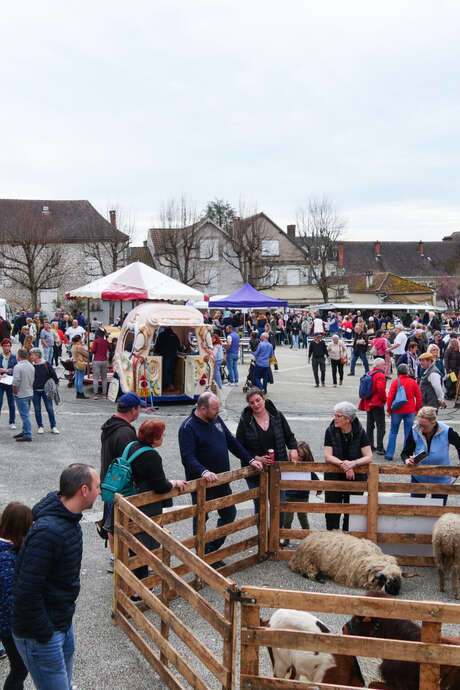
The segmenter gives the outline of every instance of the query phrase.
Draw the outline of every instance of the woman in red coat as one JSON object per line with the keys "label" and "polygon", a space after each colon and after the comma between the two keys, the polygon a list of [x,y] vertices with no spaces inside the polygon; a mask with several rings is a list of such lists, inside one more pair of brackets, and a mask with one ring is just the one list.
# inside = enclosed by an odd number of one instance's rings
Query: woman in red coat
{"label": "woman in red coat", "polygon": [[[397,368],[398,377],[392,382],[388,393],[387,408],[388,415],[391,417],[391,426],[385,458],[389,460],[393,459],[398,431],[401,421],[404,422],[405,443],[411,430],[415,416],[422,404],[422,397],[419,385],[413,378],[408,376],[408,368],[406,364],[400,364]],[[396,411],[392,411],[391,406],[397,393],[398,385],[398,380],[406,393],[407,402]]]}
{"label": "woman in red coat", "polygon": [[[358,409],[366,411],[367,417],[367,426],[366,431],[370,441],[371,449],[376,451],[376,454],[385,455],[385,451],[383,445],[383,440],[385,433],[385,413],[384,408],[387,397],[386,392],[385,360],[379,357],[374,360],[374,367],[369,373],[372,377],[372,389],[370,398],[361,398]],[[376,445],[374,448],[374,426],[376,426]]]}

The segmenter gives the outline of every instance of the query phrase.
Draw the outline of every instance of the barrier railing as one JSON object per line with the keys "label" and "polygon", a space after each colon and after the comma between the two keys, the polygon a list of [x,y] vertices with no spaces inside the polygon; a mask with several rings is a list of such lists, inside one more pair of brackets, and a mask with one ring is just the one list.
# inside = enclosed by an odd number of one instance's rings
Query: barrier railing
{"label": "barrier railing", "polygon": [[[457,478],[460,474],[460,466],[421,466],[410,468],[404,465],[393,465],[371,464],[368,469],[368,481],[359,482],[323,480],[281,480],[281,473],[298,472],[323,472],[331,471],[331,466],[324,463],[276,463],[270,470],[270,530],[269,551],[271,556],[277,560],[286,560],[291,557],[292,551],[281,550],[279,544],[280,539],[302,539],[308,534],[309,530],[297,529],[284,529],[279,527],[279,520],[275,520],[275,515],[284,512],[362,515],[366,520],[366,530],[361,532],[351,531],[350,534],[366,538],[376,543],[431,544],[432,534],[397,533],[378,532],[378,516],[421,516],[438,517],[447,512],[460,513],[460,507],[450,505],[442,506],[385,504],[379,502],[379,496],[390,493],[409,494],[446,494],[450,496],[460,496],[460,484],[436,484],[387,481],[387,475],[442,475]],[[367,493],[367,504],[353,504],[314,502],[281,502],[280,491],[289,490],[311,491],[322,490],[334,492],[351,493],[363,492]],[[434,562],[432,556],[420,556],[406,555],[397,557],[399,564],[409,566],[432,566]]]}
{"label": "barrier railing", "polygon": [[[358,596],[347,596],[251,587],[244,586],[241,590],[241,647],[240,686],[241,690],[265,688],[287,690],[296,688],[335,689],[351,690],[349,686],[337,684],[304,683],[259,675],[259,650],[261,646],[321,652],[351,656],[382,658],[420,663],[419,690],[439,690],[440,665],[460,666],[460,646],[441,643],[441,623],[460,623],[460,605],[435,602],[421,602]],[[294,609],[309,612],[343,614],[395,619],[405,618],[422,622],[421,641],[417,642],[327,633],[311,633],[289,630],[271,629],[260,625],[260,607]]]}

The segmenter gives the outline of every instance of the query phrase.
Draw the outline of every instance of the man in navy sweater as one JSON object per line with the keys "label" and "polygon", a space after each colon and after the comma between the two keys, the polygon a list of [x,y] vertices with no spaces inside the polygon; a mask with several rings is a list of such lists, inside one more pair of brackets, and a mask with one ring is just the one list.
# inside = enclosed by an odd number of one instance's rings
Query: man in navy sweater
{"label": "man in navy sweater", "polygon": [[12,630],[16,647],[33,679],[36,690],[69,690],[72,686],[72,673],[74,649],[74,638],[72,621],[80,588],[80,572],[82,553],[82,536],[80,524],[83,510],[90,509],[97,497],[101,493],[99,476],[94,468],[86,464],[74,463],[63,471],[60,478],[60,490],[49,493],[32,510],[34,522],[23,543],[16,562],[12,618]]}
{"label": "man in navy sweater", "polygon": [[[230,471],[229,456],[229,450],[245,464],[249,464],[259,471],[263,469],[263,459],[257,456],[253,458],[232,434],[219,416],[219,398],[210,392],[205,392],[198,397],[197,406],[182,424],[179,430],[179,443],[182,462],[185,468],[185,473],[187,481],[203,478],[210,483],[217,482],[219,473]],[[219,518],[217,522],[217,527],[233,522],[236,516],[236,507],[232,505],[218,510]],[[206,492],[206,499],[210,500],[232,494],[229,483],[208,488]],[[220,548],[225,540],[225,536],[206,544],[205,552],[210,553]],[[212,567],[221,567],[224,562],[218,561]],[[196,494],[192,492],[192,502],[196,505]],[[193,533],[196,534],[196,518],[193,522]]]}

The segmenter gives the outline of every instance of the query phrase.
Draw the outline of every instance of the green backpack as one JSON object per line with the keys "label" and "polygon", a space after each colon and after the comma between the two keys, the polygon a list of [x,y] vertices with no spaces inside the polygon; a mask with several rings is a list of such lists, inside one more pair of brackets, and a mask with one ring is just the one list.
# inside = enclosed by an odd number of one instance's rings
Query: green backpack
{"label": "green backpack", "polygon": [[108,469],[104,480],[101,484],[101,490],[102,500],[108,503],[112,503],[116,492],[126,497],[136,494],[138,490],[134,485],[131,464],[138,456],[147,451],[151,450],[151,446],[144,446],[136,451],[128,458],[129,449],[137,442],[132,440],[125,448],[121,457],[114,460],[110,465]]}

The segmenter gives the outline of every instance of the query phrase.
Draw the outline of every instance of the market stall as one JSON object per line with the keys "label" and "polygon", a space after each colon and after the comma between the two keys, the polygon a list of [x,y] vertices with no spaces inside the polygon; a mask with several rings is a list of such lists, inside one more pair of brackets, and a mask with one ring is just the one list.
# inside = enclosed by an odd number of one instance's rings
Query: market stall
{"label": "market stall", "polygon": [[[210,386],[214,373],[214,365],[210,327],[205,325],[202,314],[193,307],[148,301],[137,306],[128,314],[122,326],[114,355],[114,367],[119,377],[121,389],[125,392],[135,392],[152,402],[159,402],[167,400],[193,400]],[[171,340],[172,346],[162,347],[161,343],[165,335]],[[164,379],[171,374],[171,383]]]}

